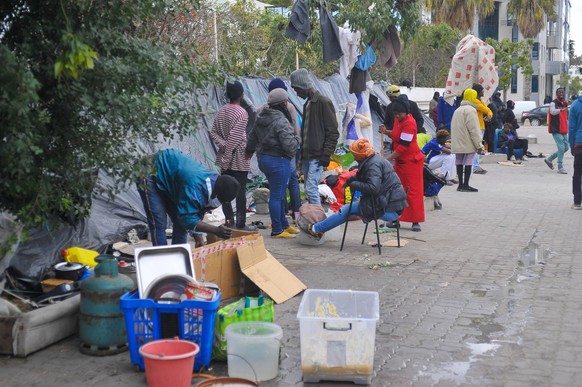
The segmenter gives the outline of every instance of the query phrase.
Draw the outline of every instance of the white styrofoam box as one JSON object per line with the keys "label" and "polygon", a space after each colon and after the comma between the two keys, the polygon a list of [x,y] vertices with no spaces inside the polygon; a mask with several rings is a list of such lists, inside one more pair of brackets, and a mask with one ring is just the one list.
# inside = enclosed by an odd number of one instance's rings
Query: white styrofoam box
{"label": "white styrofoam box", "polygon": [[379,318],[379,297],[378,292],[343,290],[307,289],[304,294],[298,310],[297,317],[300,323],[300,335],[301,359],[304,382],[318,382],[322,380],[335,381],[349,381],[360,384],[371,384],[373,369],[376,325]]}

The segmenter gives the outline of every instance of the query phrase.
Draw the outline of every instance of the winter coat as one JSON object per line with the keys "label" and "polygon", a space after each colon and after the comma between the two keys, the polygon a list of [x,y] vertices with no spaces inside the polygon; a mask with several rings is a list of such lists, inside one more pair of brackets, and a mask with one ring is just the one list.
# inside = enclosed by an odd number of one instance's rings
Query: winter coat
{"label": "winter coat", "polygon": [[339,136],[338,126],[336,114],[334,106],[330,99],[316,91],[312,98],[306,102],[303,109],[304,119],[301,137],[301,155],[303,160],[309,160],[325,158],[329,158],[335,150]]}
{"label": "winter coat", "polygon": [[[359,208],[363,220],[367,223],[389,211],[393,211],[400,214],[408,205],[406,201],[406,195],[399,178],[390,163],[378,154],[374,154],[366,158],[359,163],[358,170],[354,181],[350,184],[351,192],[360,191],[361,193]],[[376,211],[375,217],[372,203],[374,203]]]}
{"label": "winter coat", "polygon": [[576,144],[582,145],[582,96],[579,96],[572,105],[570,109],[568,126],[569,130],[569,139],[570,147],[573,151],[575,143]]}
{"label": "winter coat", "polygon": [[476,109],[478,113],[478,117],[479,121],[480,129],[483,130],[485,129],[485,123],[484,116],[488,116],[491,119],[493,115],[492,111],[480,100],[476,98]]}
{"label": "winter coat", "polygon": [[[548,133],[567,134],[568,132],[568,112],[567,108],[569,103],[565,100],[555,99],[550,105],[548,116]],[[562,109],[567,109],[561,112],[560,110]]]}
{"label": "winter coat", "polygon": [[437,108],[438,125],[438,129],[446,128],[450,130],[452,117],[457,107],[456,100],[453,103],[453,105],[451,105],[441,96],[438,101]]}
{"label": "winter coat", "polygon": [[454,112],[451,124],[451,149],[453,154],[465,154],[474,153],[483,148],[480,133],[479,121],[477,115],[478,114],[475,107],[475,103],[468,100],[463,100],[460,107]]}
{"label": "winter coat", "polygon": [[263,110],[257,117],[254,129],[251,132],[247,142],[246,153],[251,154],[255,152],[262,154],[278,157],[284,157],[291,160],[295,155],[298,148],[299,140],[292,125],[284,114],[280,111],[269,108]]}

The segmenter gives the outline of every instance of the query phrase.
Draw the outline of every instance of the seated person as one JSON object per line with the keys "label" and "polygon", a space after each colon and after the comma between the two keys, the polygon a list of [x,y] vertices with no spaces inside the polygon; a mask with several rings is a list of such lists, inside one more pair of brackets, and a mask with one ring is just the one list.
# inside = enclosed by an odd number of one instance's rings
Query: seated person
{"label": "seated person", "polygon": [[[527,154],[528,148],[528,140],[519,138],[511,123],[505,122],[503,128],[504,129],[500,131],[498,137],[498,147],[506,152],[507,156],[507,160],[515,159],[514,154],[514,149],[523,149],[523,155]],[[523,157],[519,159],[523,160]]]}
{"label": "seated person", "polygon": [[432,136],[426,133],[426,131],[424,127],[422,127],[417,129],[417,142],[420,150],[421,149],[428,143],[428,142],[432,140]]}
{"label": "seated person", "polygon": [[300,220],[299,227],[304,231],[315,238],[320,239],[324,233],[346,222],[350,215],[360,216],[366,224],[378,218],[390,223],[397,219],[407,205],[406,194],[399,179],[390,163],[374,152],[372,144],[366,139],[359,139],[349,147],[358,165],[358,172],[347,180],[346,183],[352,192],[360,191],[361,195],[359,200],[355,200],[350,204],[346,204],[337,212],[320,222],[314,224],[310,224]]}
{"label": "seated person", "polygon": [[450,143],[447,143],[450,137],[449,131],[442,129],[436,132],[436,137],[430,141],[422,148],[422,152],[425,156],[425,163],[429,168],[431,170],[435,170],[439,168],[447,183],[447,185],[452,185],[458,181],[454,179],[456,167],[455,166],[455,156],[451,152]]}

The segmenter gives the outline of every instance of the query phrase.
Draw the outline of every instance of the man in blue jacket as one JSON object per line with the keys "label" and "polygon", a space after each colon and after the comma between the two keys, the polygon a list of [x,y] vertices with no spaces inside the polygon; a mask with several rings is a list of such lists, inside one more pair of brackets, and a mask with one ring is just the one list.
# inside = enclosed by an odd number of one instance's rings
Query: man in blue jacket
{"label": "man in blue jacket", "polygon": [[155,173],[138,183],[138,190],[144,206],[150,230],[152,243],[155,246],[167,245],[166,232],[168,215],[173,222],[172,244],[178,244],[187,243],[188,232],[207,233],[214,234],[221,238],[226,239],[231,238],[231,230],[223,225],[216,227],[202,221],[206,212],[213,210],[222,204],[233,200],[237,195],[240,188],[239,182],[232,176],[219,174],[208,170],[200,163],[179,151],[175,149],[167,149],[157,153],[154,158]]}
{"label": "man in blue jacket", "polygon": [[574,170],[572,184],[574,204],[570,208],[578,210],[582,210],[582,127],[582,94],[573,103],[570,109],[568,125],[568,131],[569,143],[572,155],[574,156]]}

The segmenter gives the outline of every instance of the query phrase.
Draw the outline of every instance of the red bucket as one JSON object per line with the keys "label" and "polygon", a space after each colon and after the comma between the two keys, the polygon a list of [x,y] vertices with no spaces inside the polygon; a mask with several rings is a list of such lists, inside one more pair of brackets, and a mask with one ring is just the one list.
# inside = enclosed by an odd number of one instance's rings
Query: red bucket
{"label": "red bucket", "polygon": [[147,382],[149,387],[189,387],[192,382],[192,377],[195,357],[199,351],[199,346],[193,342],[175,339],[168,339],[154,341],[144,344],[139,348],[139,352],[144,358],[145,370]]}

